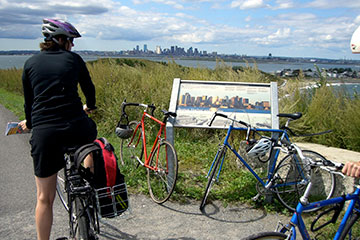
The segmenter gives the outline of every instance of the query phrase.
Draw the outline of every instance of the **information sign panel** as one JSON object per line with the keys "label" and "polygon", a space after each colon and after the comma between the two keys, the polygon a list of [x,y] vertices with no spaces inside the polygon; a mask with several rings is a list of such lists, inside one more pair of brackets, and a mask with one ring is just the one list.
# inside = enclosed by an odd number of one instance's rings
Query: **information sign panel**
{"label": "information sign panel", "polygon": [[[172,125],[176,127],[207,128],[212,116],[215,111],[223,113],[233,118],[249,123],[254,127],[269,128],[278,128],[278,121],[276,116],[278,112],[277,97],[277,83],[253,83],[213,81],[201,81],[174,79],[169,111],[177,112],[177,117],[173,120]],[[211,128],[227,128],[230,122],[223,118],[217,118]]]}

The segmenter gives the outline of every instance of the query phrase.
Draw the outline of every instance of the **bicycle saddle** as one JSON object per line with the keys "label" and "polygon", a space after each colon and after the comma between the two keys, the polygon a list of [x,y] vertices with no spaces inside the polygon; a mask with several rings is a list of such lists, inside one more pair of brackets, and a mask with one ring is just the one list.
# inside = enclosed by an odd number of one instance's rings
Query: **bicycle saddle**
{"label": "bicycle saddle", "polygon": [[164,110],[161,111],[165,114],[163,115],[175,117],[178,115],[174,112],[171,112]]}
{"label": "bicycle saddle", "polygon": [[302,117],[302,113],[301,112],[297,112],[295,113],[280,113],[276,116],[281,117],[285,117],[290,118],[294,120],[298,119]]}

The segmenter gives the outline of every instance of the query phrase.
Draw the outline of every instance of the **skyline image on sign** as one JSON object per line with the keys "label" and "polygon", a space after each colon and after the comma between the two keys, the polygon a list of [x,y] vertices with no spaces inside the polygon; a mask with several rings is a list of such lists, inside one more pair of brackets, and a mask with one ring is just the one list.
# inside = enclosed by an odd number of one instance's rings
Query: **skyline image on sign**
{"label": "skyline image on sign", "polygon": [[[206,82],[202,83],[196,82],[185,82],[180,84],[180,87],[177,104],[177,116],[175,124],[183,126],[202,126],[206,127],[212,116],[215,111],[222,112],[237,119],[247,122],[253,125],[271,126],[271,110],[270,89],[270,85],[259,85],[243,83],[216,82]],[[226,127],[229,123],[225,119],[217,118],[213,125],[216,127]]]}

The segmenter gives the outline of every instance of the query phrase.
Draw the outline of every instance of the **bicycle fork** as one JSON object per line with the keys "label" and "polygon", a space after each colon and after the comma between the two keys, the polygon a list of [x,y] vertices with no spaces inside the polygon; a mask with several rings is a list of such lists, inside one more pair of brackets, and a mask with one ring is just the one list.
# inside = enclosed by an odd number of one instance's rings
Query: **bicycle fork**
{"label": "bicycle fork", "polygon": [[[220,157],[222,158],[221,161],[218,172],[216,176],[215,181],[218,182],[220,175],[221,171],[224,161],[226,154],[227,148],[223,145],[224,146],[220,146],[214,159],[207,174],[207,178],[209,178],[209,176],[212,170],[215,165],[217,159]],[[224,154],[222,156],[218,156],[222,153]]]}

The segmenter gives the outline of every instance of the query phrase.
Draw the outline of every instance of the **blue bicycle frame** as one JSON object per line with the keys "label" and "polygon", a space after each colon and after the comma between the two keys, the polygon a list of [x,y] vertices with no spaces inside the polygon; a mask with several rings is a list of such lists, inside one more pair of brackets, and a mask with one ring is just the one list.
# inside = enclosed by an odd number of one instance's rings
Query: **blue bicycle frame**
{"label": "blue bicycle frame", "polygon": [[296,240],[296,226],[297,226],[303,239],[306,240],[310,240],[310,236],[307,230],[301,215],[303,211],[316,208],[332,205],[333,204],[342,203],[345,201],[351,201],[347,209],[338,229],[335,235],[334,240],[338,240],[342,233],[346,224],[354,210],[360,213],[360,209],[355,208],[356,203],[360,203],[359,195],[360,191],[359,187],[357,187],[354,193],[345,195],[347,196],[333,198],[326,200],[319,201],[311,203],[304,205],[300,202],[298,204],[296,210],[293,215],[291,219],[289,224],[284,227],[280,232],[285,233],[291,228],[291,238],[289,239]]}
{"label": "blue bicycle frame", "polygon": [[[240,155],[229,143],[228,140],[232,131],[248,131],[248,128],[240,127],[235,127],[231,124],[227,130],[227,134],[223,143],[223,147],[229,148],[236,156],[256,178],[262,185],[266,188],[271,181],[273,177],[276,165],[277,159],[280,153],[280,149],[276,149],[274,160],[268,172],[267,180],[265,183],[259,176],[251,167]],[[290,140],[286,130],[280,129],[270,129],[264,128],[258,129],[250,128],[250,130],[260,132],[267,132],[276,133],[280,135],[280,140],[286,139],[289,143]],[[224,154],[221,160],[221,163],[216,177],[216,181],[218,181],[223,164],[224,160],[226,154]],[[217,158],[221,148],[219,148],[215,157],[208,172],[207,177],[208,177],[212,169]],[[273,188],[280,187],[285,185],[287,186],[291,185],[298,184],[298,182],[291,183],[287,182],[289,183],[283,184],[272,185],[269,187]],[[299,171],[299,172],[303,174],[303,171]],[[303,175],[302,178],[306,179]]]}

